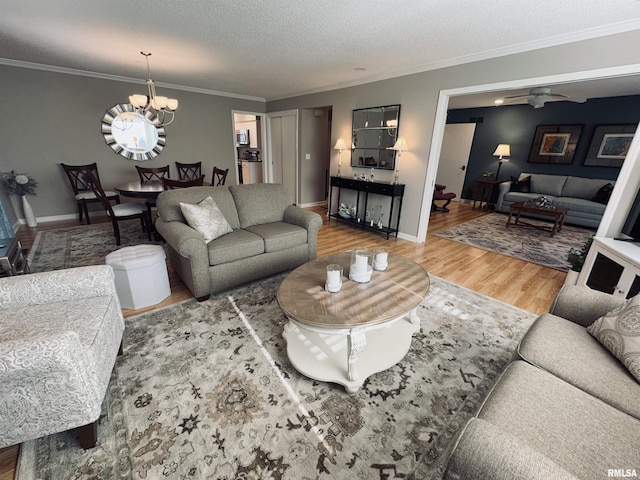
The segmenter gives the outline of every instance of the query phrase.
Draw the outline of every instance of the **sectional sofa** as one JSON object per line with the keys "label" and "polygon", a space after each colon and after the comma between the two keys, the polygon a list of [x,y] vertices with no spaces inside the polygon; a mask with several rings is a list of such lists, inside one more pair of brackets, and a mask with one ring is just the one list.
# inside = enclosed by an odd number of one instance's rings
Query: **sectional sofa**
{"label": "sectional sofa", "polygon": [[[296,207],[282,184],[252,184],[248,185],[193,187],[166,191],[160,194],[157,200],[158,219],[155,224],[157,231],[165,240],[169,260],[174,270],[198,300],[204,300],[214,293],[270,275],[291,269],[317,257],[317,235],[322,223],[321,215]],[[196,206],[210,196],[219,210],[215,216],[218,220],[226,220],[227,232],[210,241],[188,223],[180,203]]]}
{"label": "sectional sofa", "polygon": [[592,228],[597,228],[605,211],[608,197],[604,192],[612,189],[615,184],[613,180],[585,178],[572,176],[541,174],[521,173],[517,182],[502,182],[499,186],[498,197],[496,203],[496,211],[508,213],[510,205],[515,202],[525,202],[534,200],[543,195],[555,206],[570,209],[565,218],[566,223]]}
{"label": "sectional sofa", "polygon": [[[444,476],[445,480],[486,479],[604,479],[612,477],[640,477],[640,383],[621,362],[587,331],[586,327],[602,316],[624,304],[624,299],[578,286],[565,286],[558,295],[550,312],[539,317],[520,342],[513,361],[500,378],[474,417],[462,431],[452,451]],[[634,312],[620,327],[640,337],[640,325]],[[636,375],[640,375],[640,352],[636,359]],[[607,333],[615,339],[617,328]],[[607,342],[612,347],[619,340]]]}

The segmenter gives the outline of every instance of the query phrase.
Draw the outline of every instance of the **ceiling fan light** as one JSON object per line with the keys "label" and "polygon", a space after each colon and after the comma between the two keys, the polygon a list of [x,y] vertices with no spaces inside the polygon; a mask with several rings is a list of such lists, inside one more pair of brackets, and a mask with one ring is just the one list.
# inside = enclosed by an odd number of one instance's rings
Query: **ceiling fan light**
{"label": "ceiling fan light", "polygon": [[545,103],[545,99],[540,96],[535,96],[527,100],[529,104],[535,108],[541,108],[543,107]]}

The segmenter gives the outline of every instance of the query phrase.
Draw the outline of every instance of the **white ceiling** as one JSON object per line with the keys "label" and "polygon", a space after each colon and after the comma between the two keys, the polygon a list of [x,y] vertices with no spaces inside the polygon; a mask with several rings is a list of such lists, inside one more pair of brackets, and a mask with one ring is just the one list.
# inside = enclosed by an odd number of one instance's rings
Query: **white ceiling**
{"label": "white ceiling", "polygon": [[151,52],[151,75],[159,86],[172,86],[195,91],[216,92],[269,100],[361,83],[614,33],[640,29],[640,1],[636,0],[481,0],[243,0],[2,0],[0,17],[0,64],[31,66],[111,78],[140,80],[146,77],[146,63],[140,51]]}

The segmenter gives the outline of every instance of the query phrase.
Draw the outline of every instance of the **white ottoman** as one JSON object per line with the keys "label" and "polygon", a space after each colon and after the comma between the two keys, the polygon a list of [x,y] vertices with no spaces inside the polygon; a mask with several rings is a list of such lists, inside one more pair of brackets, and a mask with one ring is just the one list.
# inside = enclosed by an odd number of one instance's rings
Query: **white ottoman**
{"label": "white ottoman", "polygon": [[130,309],[138,309],[159,303],[171,294],[165,258],[166,256],[163,248],[158,245],[136,245],[138,246],[125,247],[109,254],[105,258],[105,263],[112,266],[115,276],[116,291],[122,307]]}

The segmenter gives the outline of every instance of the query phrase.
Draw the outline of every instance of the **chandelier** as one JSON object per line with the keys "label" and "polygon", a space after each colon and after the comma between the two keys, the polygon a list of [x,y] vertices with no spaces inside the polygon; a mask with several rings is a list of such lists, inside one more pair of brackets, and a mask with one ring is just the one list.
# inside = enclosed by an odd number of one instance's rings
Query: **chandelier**
{"label": "chandelier", "polygon": [[178,100],[156,95],[155,86],[154,82],[151,78],[150,74],[149,59],[152,53],[140,52],[146,58],[147,66],[147,77],[146,81],[148,89],[148,95],[136,94],[129,96],[129,101],[136,111],[141,112],[150,111],[156,115],[159,122],[159,126],[165,126],[171,124],[174,119],[175,111],[178,107]]}

